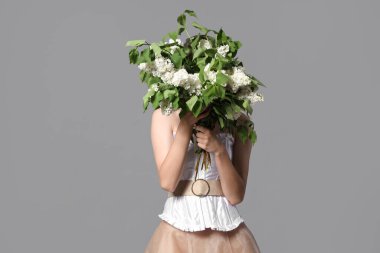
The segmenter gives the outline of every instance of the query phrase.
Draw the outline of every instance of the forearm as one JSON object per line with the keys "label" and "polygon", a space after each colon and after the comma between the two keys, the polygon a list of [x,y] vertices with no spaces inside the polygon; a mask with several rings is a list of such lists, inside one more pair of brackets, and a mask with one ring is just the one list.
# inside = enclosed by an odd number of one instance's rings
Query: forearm
{"label": "forearm", "polygon": [[244,195],[243,180],[235,168],[231,160],[228,155],[226,148],[223,143],[217,152],[214,152],[215,161],[218,171],[221,183],[222,189],[224,194],[231,204],[235,205],[241,202]]}
{"label": "forearm", "polygon": [[181,121],[176,132],[176,136],[169,150],[167,155],[160,168],[160,173],[161,185],[163,185],[165,189],[172,192],[174,191],[180,179],[184,162],[186,158],[186,155],[189,143],[192,133],[192,126],[189,125]]}

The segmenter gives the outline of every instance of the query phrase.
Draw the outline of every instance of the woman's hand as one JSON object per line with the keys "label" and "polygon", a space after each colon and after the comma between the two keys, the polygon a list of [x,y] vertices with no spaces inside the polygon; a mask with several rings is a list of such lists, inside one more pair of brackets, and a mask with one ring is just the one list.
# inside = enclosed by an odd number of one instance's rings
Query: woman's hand
{"label": "woman's hand", "polygon": [[197,131],[196,136],[197,145],[201,148],[205,150],[210,153],[214,153],[218,154],[225,151],[225,146],[216,136],[216,132],[209,129],[205,127],[196,125],[194,128]]}
{"label": "woman's hand", "polygon": [[193,125],[199,121],[199,120],[208,116],[210,112],[211,111],[209,107],[208,107],[200,114],[196,117],[194,117],[193,113],[190,111],[189,111],[182,117],[181,121],[185,122],[187,125],[193,127]]}

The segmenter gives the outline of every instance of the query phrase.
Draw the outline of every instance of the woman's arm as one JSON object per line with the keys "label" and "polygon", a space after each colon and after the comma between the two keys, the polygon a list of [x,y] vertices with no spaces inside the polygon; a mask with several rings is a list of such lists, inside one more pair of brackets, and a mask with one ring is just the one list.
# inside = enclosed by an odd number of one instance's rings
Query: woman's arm
{"label": "woman's arm", "polygon": [[[215,153],[215,159],[216,165],[219,169],[219,172],[223,189],[223,191],[229,200],[229,201],[233,206],[243,201],[245,194],[248,175],[249,169],[249,164],[252,147],[253,146],[250,140],[248,138],[244,144],[236,135],[233,147],[232,162],[229,157],[224,145],[222,149]],[[246,115],[242,114],[239,120],[243,120],[250,119]]]}
{"label": "woman's arm", "polygon": [[175,188],[176,188],[181,176],[183,164],[185,160],[188,147],[192,132],[193,124],[203,117],[207,116],[208,113],[204,113],[195,118],[190,111],[181,119],[176,132],[176,136],[173,141],[172,122],[176,121],[175,119],[167,117],[179,117],[174,113],[169,116],[163,115],[160,108],[154,111],[152,115],[151,128],[151,138],[153,150],[161,188],[167,191],[174,192]]}
{"label": "woman's arm", "polygon": [[[230,204],[235,205],[243,201],[245,193],[247,179],[248,175],[250,154],[252,147],[252,143],[248,140],[243,144],[240,139],[236,137],[234,142],[233,149],[232,162],[229,157],[225,145],[215,138],[211,130],[203,127],[197,126],[196,129],[201,131],[201,133],[197,133],[198,138],[197,139],[199,146],[209,152],[214,152],[215,161],[224,194],[230,203]],[[249,117],[243,114],[240,119]]]}

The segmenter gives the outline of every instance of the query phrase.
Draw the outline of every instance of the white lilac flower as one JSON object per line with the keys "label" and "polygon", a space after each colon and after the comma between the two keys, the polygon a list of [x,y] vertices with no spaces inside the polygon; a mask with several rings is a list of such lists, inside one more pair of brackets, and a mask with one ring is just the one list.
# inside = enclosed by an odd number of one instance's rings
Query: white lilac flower
{"label": "white lilac flower", "polygon": [[224,58],[229,50],[229,45],[227,44],[228,45],[224,45],[217,48],[217,52],[223,56]]}
{"label": "white lilac flower", "polygon": [[255,92],[253,92],[249,94],[248,97],[248,98],[252,104],[256,102],[263,101],[264,101],[264,98],[262,94]]}
{"label": "white lilac flower", "polygon": [[[165,44],[170,44],[176,42],[180,45],[183,45],[182,41],[178,38],[174,41],[174,40],[170,38],[168,42],[165,42]],[[172,45],[174,46],[170,46],[170,52],[172,55],[177,47],[178,49],[178,46],[176,45]]]}
{"label": "white lilac flower", "polygon": [[169,102],[169,100],[164,99],[162,100],[161,100],[159,104],[161,109],[162,114],[167,115],[165,116],[169,116],[173,111],[173,107],[172,102]]}
{"label": "white lilac flower", "polygon": [[170,83],[177,87],[178,86],[184,86],[188,80],[189,76],[188,71],[187,73],[186,69],[182,68],[175,72],[172,79]]}
{"label": "white lilac flower", "polygon": [[162,80],[164,82],[168,84],[171,84],[174,74],[174,71],[170,71],[172,72],[167,72],[161,75],[160,77]]}
{"label": "white lilac flower", "polygon": [[160,57],[156,57],[154,61],[155,67],[155,71],[154,75],[159,77],[163,74],[167,72],[173,71],[174,70],[174,66],[170,59],[159,56]]}
{"label": "white lilac flower", "polygon": [[151,72],[152,72],[152,71],[155,67],[153,62],[149,63],[140,63],[138,66],[139,69],[144,71]]}
{"label": "white lilac flower", "polygon": [[202,87],[202,85],[199,79],[199,73],[195,73],[193,74],[189,74],[188,76],[188,80],[186,83],[184,87],[188,91],[190,95],[197,94],[198,92]]}
{"label": "white lilac flower", "polygon": [[202,48],[209,49],[212,47],[209,41],[204,39],[201,39],[198,44],[198,48]]}
{"label": "white lilac flower", "polygon": [[207,79],[211,81],[211,83],[215,83],[216,82],[216,78],[217,72],[209,70],[210,68],[210,63],[209,63],[205,66],[204,71],[207,77]]}
{"label": "white lilac flower", "polygon": [[159,89],[158,85],[156,84],[152,84],[151,88],[155,91],[157,92]]}
{"label": "white lilac flower", "polygon": [[236,92],[240,87],[248,85],[251,83],[251,78],[244,73],[244,68],[242,67],[233,67],[233,73],[234,74],[230,75],[230,79],[233,81],[228,83],[229,87],[231,88],[233,92]]}

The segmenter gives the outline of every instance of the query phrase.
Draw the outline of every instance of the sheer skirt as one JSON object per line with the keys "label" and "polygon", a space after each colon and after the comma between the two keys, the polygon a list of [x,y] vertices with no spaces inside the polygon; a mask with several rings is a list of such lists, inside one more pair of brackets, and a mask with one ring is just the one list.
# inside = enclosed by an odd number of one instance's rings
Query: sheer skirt
{"label": "sheer skirt", "polygon": [[261,253],[253,234],[243,221],[236,229],[228,231],[213,230],[209,228],[205,230],[192,232],[190,231],[183,231],[171,225],[162,219],[152,235],[145,249],[144,253],[185,253],[189,252],[206,253]]}

